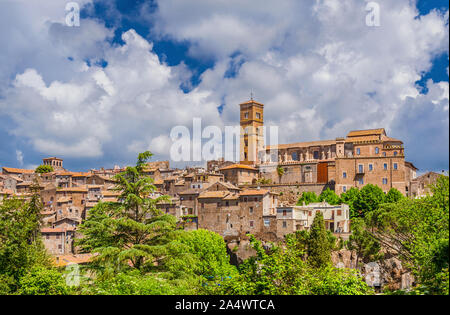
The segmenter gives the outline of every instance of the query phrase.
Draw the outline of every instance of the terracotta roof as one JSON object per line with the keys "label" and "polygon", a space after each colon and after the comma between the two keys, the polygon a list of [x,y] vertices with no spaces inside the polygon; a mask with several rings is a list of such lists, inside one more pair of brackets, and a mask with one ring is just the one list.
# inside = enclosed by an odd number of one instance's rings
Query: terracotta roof
{"label": "terracotta roof", "polygon": [[222,199],[227,200],[234,200],[239,199],[239,194],[230,194],[226,196]]}
{"label": "terracotta roof", "polygon": [[90,254],[86,254],[66,255],[60,255],[53,257],[53,264],[59,267],[65,266],[71,264],[83,264],[91,261],[93,256],[93,254],[88,253]]}
{"label": "terracotta roof", "polygon": [[357,136],[346,139],[345,142],[349,143],[356,142],[374,141],[379,141],[380,139],[379,135],[370,135],[366,136]]}
{"label": "terracotta roof", "polygon": [[74,231],[75,229],[71,227],[65,228],[50,228],[46,227],[48,228],[41,228],[41,233],[63,233],[67,231]]}
{"label": "terracotta roof", "polygon": [[67,188],[62,188],[57,190],[57,192],[87,192],[87,188],[85,187],[69,187]]}
{"label": "terracotta roof", "polygon": [[264,106],[264,104],[257,102],[253,100],[249,100],[249,101],[244,102],[239,105],[241,105],[254,104]]}
{"label": "terracotta roof", "polygon": [[162,185],[163,184],[163,180],[161,179],[157,179],[159,180],[154,180],[153,184],[156,185]]}
{"label": "terracotta roof", "polygon": [[35,170],[20,169],[7,167],[3,167],[3,170],[9,173],[14,173],[23,174],[25,173],[30,174],[35,173]]}
{"label": "terracotta roof", "polygon": [[366,136],[367,135],[380,135],[385,134],[385,129],[383,128],[379,128],[377,129],[358,130],[356,130],[350,131],[347,135],[347,137]]}
{"label": "terracotta roof", "polygon": [[227,191],[204,191],[206,192],[202,192],[198,197],[199,199],[214,198],[223,198],[229,194],[231,192]]}
{"label": "terracotta roof", "polygon": [[47,158],[43,158],[43,160],[58,160],[63,161],[63,159],[55,157],[49,157]]}
{"label": "terracotta roof", "polygon": [[62,198],[58,198],[57,201],[59,203],[65,203],[70,201],[72,199],[69,197],[60,197]]}
{"label": "terracotta roof", "polygon": [[91,173],[87,172],[85,173],[75,173],[71,176],[76,177],[87,177],[91,175]]}
{"label": "terracotta roof", "polygon": [[50,215],[55,214],[56,211],[52,211],[51,210],[47,211],[41,211],[40,214],[43,215]]}
{"label": "terracotta roof", "polygon": [[255,170],[256,172],[256,169],[250,166],[242,164],[232,164],[234,165],[227,166],[220,169],[221,171],[223,170],[236,169],[240,169]]}
{"label": "terracotta roof", "polygon": [[382,140],[386,142],[397,142],[404,143],[401,140],[386,136],[382,136]]}
{"label": "terracotta roof", "polygon": [[249,189],[241,192],[240,193],[241,196],[258,195],[264,195],[270,192],[267,190],[259,189]]}
{"label": "terracotta roof", "polygon": [[5,189],[1,191],[0,190],[0,194],[3,194],[10,195],[14,194],[13,190],[9,189]]}
{"label": "terracotta roof", "polygon": [[121,194],[119,191],[102,191],[102,195],[105,196],[109,196],[113,197],[118,196]]}
{"label": "terracotta roof", "polygon": [[24,181],[20,183],[15,184],[17,185],[15,186],[29,186],[34,182],[28,181]]}

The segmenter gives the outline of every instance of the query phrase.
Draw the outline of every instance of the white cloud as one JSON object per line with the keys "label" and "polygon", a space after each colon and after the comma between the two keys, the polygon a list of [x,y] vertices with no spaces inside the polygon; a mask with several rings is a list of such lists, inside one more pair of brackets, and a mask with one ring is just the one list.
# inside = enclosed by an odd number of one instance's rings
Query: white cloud
{"label": "white cloud", "polygon": [[[358,0],[274,1],[243,2],[236,0],[165,0],[157,2],[159,7],[155,14],[145,17],[145,9],[140,17],[153,21],[152,35],[174,39],[188,44],[190,54],[195,57],[215,59],[214,67],[201,74],[201,84],[188,93],[184,93],[179,86],[189,86],[190,71],[183,63],[173,68],[162,62],[152,50],[152,43],[130,30],[122,35],[124,46],[111,45],[106,41],[114,32],[95,20],[82,20],[80,29],[62,26],[61,5],[53,6],[49,0],[20,16],[18,4],[0,4],[0,17],[0,27],[10,27],[12,33],[0,35],[1,42],[10,42],[9,48],[0,50],[0,110],[16,124],[11,133],[28,139],[37,152],[74,157],[108,157],[112,152],[124,160],[148,148],[162,156],[168,151],[168,134],[174,125],[191,126],[193,117],[201,117],[203,125],[233,125],[238,123],[239,103],[248,99],[252,89],[257,100],[265,103],[265,119],[267,124],[279,125],[281,142],[324,139],[345,135],[351,129],[385,127],[391,136],[403,139],[406,143],[408,156],[424,165],[443,164],[441,156],[448,161],[448,138],[432,136],[448,133],[448,122],[442,114],[448,113],[448,82],[428,83],[429,92],[423,95],[415,84],[424,72],[429,71],[434,57],[448,50],[448,11],[444,16],[435,11],[419,18],[414,1],[404,0],[393,1],[381,0],[381,27],[369,27],[365,25],[366,2]],[[105,68],[84,63],[84,59],[105,60],[109,63]],[[236,70],[235,77],[224,77],[233,66]],[[222,115],[217,114],[217,105],[225,104]],[[430,146],[433,157],[429,157],[423,146]],[[26,60],[18,65],[9,60]]]}
{"label": "white cloud", "polygon": [[16,150],[16,158],[19,163],[20,167],[21,166],[23,165],[23,161],[24,155],[23,157],[23,152],[19,150]]}

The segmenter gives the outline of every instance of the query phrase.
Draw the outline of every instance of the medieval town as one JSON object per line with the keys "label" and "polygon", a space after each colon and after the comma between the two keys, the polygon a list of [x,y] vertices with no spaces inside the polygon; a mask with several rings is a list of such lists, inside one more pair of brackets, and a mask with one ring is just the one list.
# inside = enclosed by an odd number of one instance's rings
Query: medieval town
{"label": "medieval town", "polygon": [[[428,186],[438,178],[439,174],[432,172],[417,176],[418,169],[406,159],[403,141],[388,136],[383,128],[350,131],[344,136],[331,139],[277,145],[278,159],[270,155],[272,148],[264,146],[264,139],[259,131],[264,125],[264,104],[251,100],[240,104],[240,122],[242,133],[240,137],[240,163],[234,163],[223,159],[207,161],[206,168],[191,168],[179,169],[171,168],[169,161],[147,162],[144,173],[151,177],[156,188],[151,197],[170,195],[170,202],[158,203],[157,207],[165,213],[173,215],[186,230],[205,229],[219,233],[227,243],[237,243],[247,240],[250,233],[262,241],[281,241],[285,235],[301,230],[308,230],[318,212],[323,213],[326,229],[346,240],[351,233],[349,209],[347,204],[331,205],[324,201],[298,205],[297,201],[302,192],[313,192],[318,195],[326,189],[334,190],[338,195],[354,187],[360,188],[368,184],[378,185],[386,194],[391,188],[395,188],[405,196],[415,198],[423,196],[430,192]],[[78,253],[74,240],[80,236],[76,227],[87,218],[90,210],[99,202],[116,202],[120,194],[115,188],[114,176],[124,171],[121,167],[93,169],[83,172],[73,172],[64,168],[63,159],[56,157],[47,157],[42,159],[42,165],[51,166],[53,171],[41,174],[29,169],[20,169],[3,166],[0,178],[0,197],[5,198],[16,196],[27,199],[31,194],[33,186],[37,183],[44,208],[41,232],[46,249],[62,265],[72,262],[86,262],[90,256]],[[256,155],[251,148],[258,148]]]}

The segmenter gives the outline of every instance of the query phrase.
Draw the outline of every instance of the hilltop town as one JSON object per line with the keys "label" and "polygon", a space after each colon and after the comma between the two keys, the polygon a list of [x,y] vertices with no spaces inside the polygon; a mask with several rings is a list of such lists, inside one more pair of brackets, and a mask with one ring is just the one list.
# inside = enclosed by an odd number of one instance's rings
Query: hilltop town
{"label": "hilltop town", "polygon": [[[207,229],[218,233],[227,241],[239,241],[251,234],[262,240],[269,241],[281,240],[287,234],[309,228],[317,212],[323,213],[327,230],[345,238],[351,231],[348,204],[332,205],[325,202],[296,205],[298,198],[304,192],[314,192],[318,194],[328,188],[339,194],[344,193],[352,187],[360,188],[367,184],[377,185],[385,192],[396,187],[404,196],[419,197],[428,193],[427,184],[434,182],[439,175],[432,172],[416,177],[417,168],[412,163],[405,160],[405,149],[401,140],[388,137],[384,129],[359,130],[351,131],[344,137],[329,140],[283,144],[276,147],[279,156],[272,155],[274,147],[265,146],[260,128],[263,124],[263,104],[251,100],[240,105],[240,124],[242,128],[240,153],[242,160],[238,163],[222,160],[207,161],[206,167],[178,169],[171,168],[169,161],[147,162],[144,172],[152,178],[156,189],[151,197],[166,195],[171,196],[171,202],[158,203],[157,207],[164,212],[173,215],[185,229]],[[37,185],[44,206],[41,232],[46,249],[54,255],[65,255],[78,253],[73,241],[78,237],[77,228],[87,217],[90,210],[100,201],[117,201],[120,194],[115,188],[114,176],[124,171],[123,167],[93,169],[85,172],[73,172],[64,168],[62,159],[55,157],[43,158],[42,165],[50,166],[52,171],[40,174],[33,170],[3,167],[0,177],[0,200],[14,196],[28,198]]]}

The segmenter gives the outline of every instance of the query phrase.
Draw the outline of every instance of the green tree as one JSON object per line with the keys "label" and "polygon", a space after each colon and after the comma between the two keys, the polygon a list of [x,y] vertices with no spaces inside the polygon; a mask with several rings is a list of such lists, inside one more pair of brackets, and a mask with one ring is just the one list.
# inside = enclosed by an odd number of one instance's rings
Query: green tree
{"label": "green tree", "polygon": [[82,286],[79,293],[85,295],[193,295],[203,293],[198,289],[202,287],[200,278],[180,279],[169,279],[161,277],[161,275],[157,273],[143,274],[138,270],[128,270],[117,274],[113,277],[96,279],[92,282]]}
{"label": "green tree", "polygon": [[280,165],[278,165],[277,168],[277,172],[279,179],[279,183],[281,183],[281,179],[285,172],[284,168]]}
{"label": "green tree", "polygon": [[130,267],[143,271],[163,269],[164,263],[167,258],[167,246],[176,236],[176,217],[164,214],[155,207],[158,202],[168,200],[168,195],[155,198],[149,198],[155,190],[152,179],[144,174],[144,165],[152,155],[149,151],[139,154],[136,166],[126,168],[126,171],[115,176],[117,190],[121,192],[117,203],[100,203],[91,210],[86,221],[80,225],[80,231],[84,237],[77,243],[83,251],[96,253],[92,267],[107,274],[113,274]]}
{"label": "green tree", "polygon": [[403,194],[398,190],[395,188],[391,188],[386,195],[385,202],[388,203],[394,203],[404,198]]}
{"label": "green tree", "polygon": [[328,188],[325,190],[319,195],[318,200],[321,202],[325,201],[331,205],[337,205],[341,203],[341,200],[339,196],[334,191],[329,188]]}
{"label": "green tree", "polygon": [[356,217],[360,214],[356,211],[355,207],[355,203],[356,201],[359,197],[360,192],[358,188],[356,187],[352,187],[344,193],[341,194],[341,202],[345,204],[349,205],[350,218]]}
{"label": "green tree", "polygon": [[58,271],[54,269],[48,268],[39,267],[35,267],[31,270],[20,279],[20,294],[25,295],[65,295],[69,294],[70,290],[66,283],[64,278],[62,274]]}
{"label": "green tree", "polygon": [[40,174],[52,172],[54,171],[53,167],[50,165],[39,165],[35,170],[35,172]]}
{"label": "green tree", "polygon": [[0,204],[0,277],[6,280],[12,293],[18,289],[18,282],[20,278],[35,266],[49,266],[49,260],[42,242],[40,231],[40,213],[42,209],[41,201],[35,185],[31,185],[33,193],[31,200],[27,201],[15,197],[10,199],[3,200],[2,204]]}
{"label": "green tree", "polygon": [[449,247],[449,178],[442,175],[431,188],[433,195],[418,199],[403,198],[396,203],[386,203],[368,215],[369,230],[381,245],[399,257],[407,268],[411,270],[419,284],[419,291],[428,294],[444,294],[449,291],[441,283],[448,283]]}
{"label": "green tree", "polygon": [[306,206],[307,205],[311,203],[318,202],[318,198],[316,194],[313,192],[303,192],[300,198],[298,199],[297,204],[298,205],[303,205],[303,202]]}
{"label": "green tree", "polygon": [[327,265],[322,268],[313,268],[303,261],[304,252],[303,245],[296,242],[303,240],[305,235],[300,233],[287,238],[286,244],[272,244],[271,250],[266,250],[262,247],[261,242],[251,236],[251,243],[257,254],[244,261],[239,268],[239,275],[233,278],[224,280],[221,286],[217,287],[215,293],[239,295],[269,295],[273,294],[284,295],[308,295],[312,294],[329,295],[360,294],[369,294],[374,293],[356,272],[345,269],[338,269]]}
{"label": "green tree", "polygon": [[315,268],[325,266],[331,263],[331,248],[329,235],[326,230],[323,215],[321,212],[318,212],[315,217],[311,226],[310,230],[310,234],[308,242],[308,246],[307,250],[308,256],[308,263]]}
{"label": "green tree", "polygon": [[[226,250],[226,244],[220,235],[214,232],[202,229],[181,233],[170,245],[179,252],[182,252],[178,255],[172,255],[172,260],[167,264],[171,266],[173,272],[190,269],[190,272],[203,277],[207,280],[216,280],[225,277],[234,276],[237,272],[236,268],[230,264],[230,258]],[[194,256],[194,261],[185,260],[184,256],[180,255],[182,253],[189,254]]]}
{"label": "green tree", "polygon": [[375,185],[367,184],[361,189],[357,199],[354,203],[354,207],[357,211],[358,215],[364,217],[366,213],[376,210],[383,203],[385,199],[385,195],[381,188]]}
{"label": "green tree", "polygon": [[364,219],[360,218],[353,218],[351,221],[351,226],[352,234],[350,235],[348,240],[345,244],[348,249],[356,252],[356,265],[359,269],[359,264],[361,259],[366,259],[370,261],[374,261],[380,259],[381,257],[380,251],[381,249],[380,243],[376,240],[368,230]]}

